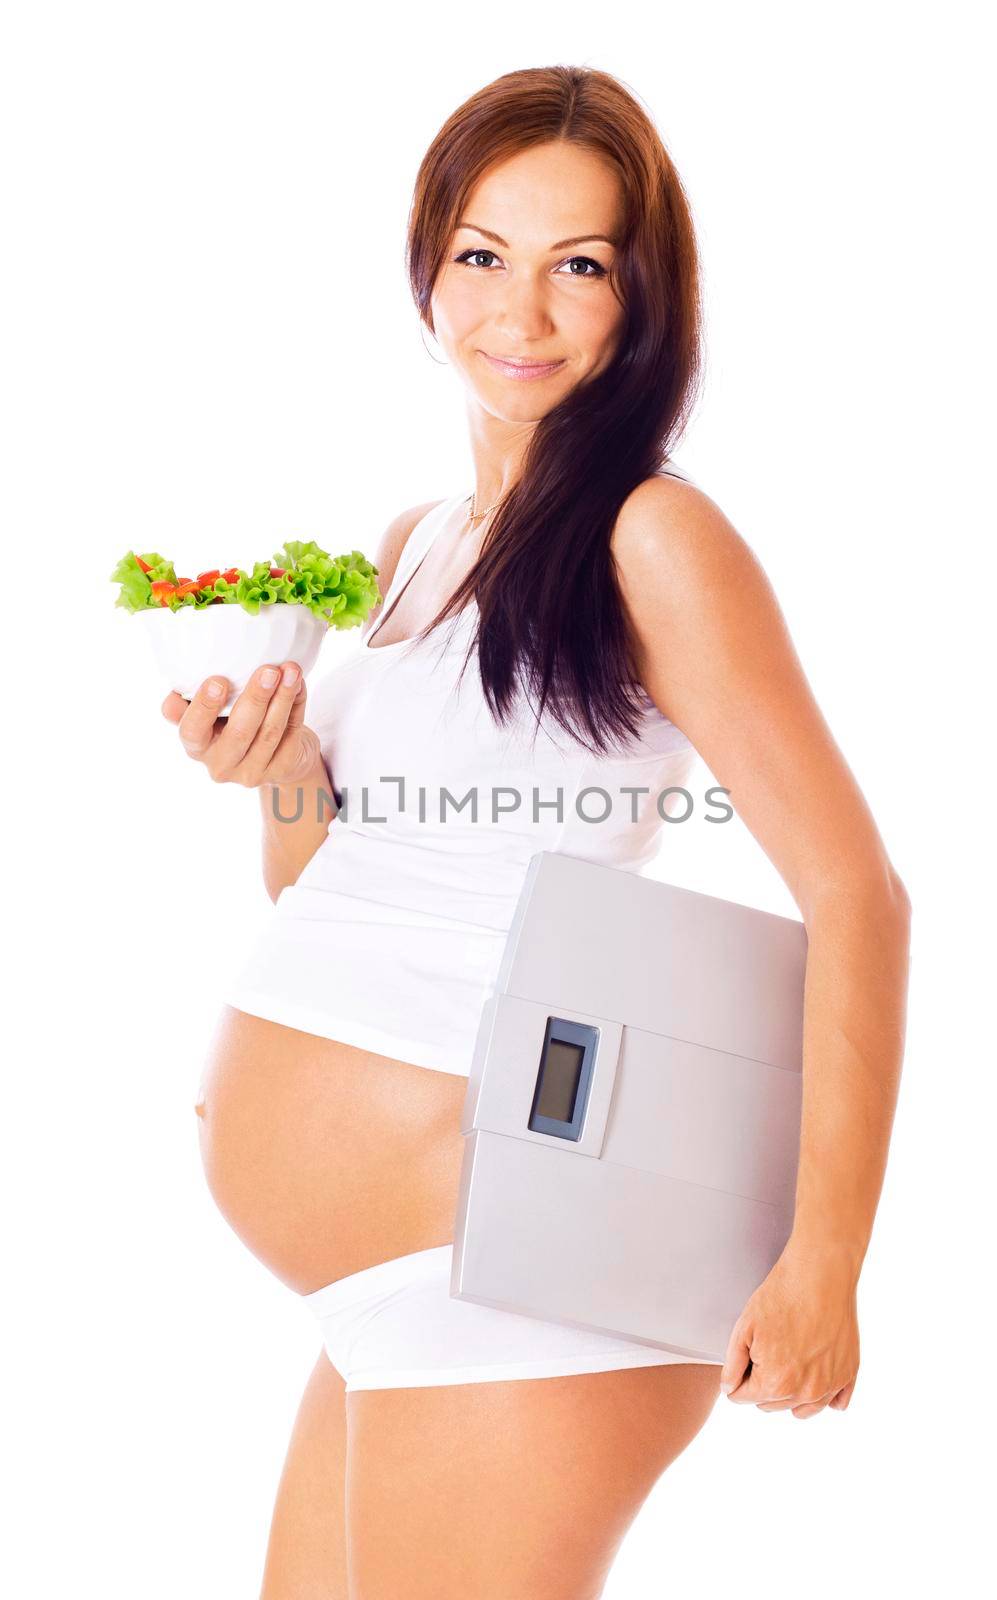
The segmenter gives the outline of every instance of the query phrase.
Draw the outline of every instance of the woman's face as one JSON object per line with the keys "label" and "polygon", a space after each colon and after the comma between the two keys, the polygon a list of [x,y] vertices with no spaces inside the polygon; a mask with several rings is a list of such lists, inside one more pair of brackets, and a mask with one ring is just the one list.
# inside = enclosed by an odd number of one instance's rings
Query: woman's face
{"label": "woman's face", "polygon": [[623,195],[613,167],[588,150],[562,140],[531,147],[493,168],[480,179],[467,200],[434,287],[431,306],[435,335],[472,395],[492,416],[512,422],[538,421],[576,386],[607,367],[617,347],[624,314],[607,278],[623,219]]}

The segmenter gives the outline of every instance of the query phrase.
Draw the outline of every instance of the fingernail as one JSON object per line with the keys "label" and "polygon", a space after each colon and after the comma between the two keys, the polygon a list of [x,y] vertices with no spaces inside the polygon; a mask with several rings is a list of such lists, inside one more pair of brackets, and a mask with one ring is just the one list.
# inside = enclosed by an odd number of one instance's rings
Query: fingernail
{"label": "fingernail", "polygon": [[272,668],[266,668],[261,675],[261,682],[264,687],[272,687],[276,684],[279,674],[277,670]]}
{"label": "fingernail", "polygon": [[224,687],[223,683],[216,679],[211,679],[207,687],[207,695],[213,699],[221,697]]}
{"label": "fingernail", "polygon": [[287,665],[283,671],[283,683],[287,686],[291,685],[295,680],[297,676],[297,668],[293,665]]}

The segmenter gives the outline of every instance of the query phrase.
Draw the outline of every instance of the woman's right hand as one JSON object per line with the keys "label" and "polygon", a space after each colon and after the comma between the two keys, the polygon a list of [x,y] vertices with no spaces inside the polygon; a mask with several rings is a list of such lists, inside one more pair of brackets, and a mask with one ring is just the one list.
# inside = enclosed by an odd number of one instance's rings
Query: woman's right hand
{"label": "woman's right hand", "polygon": [[[303,723],[307,693],[305,679],[297,662],[285,662],[279,667],[271,664],[258,668],[225,717],[218,717],[217,706],[225,703],[229,685],[224,678],[210,678],[200,685],[190,702],[173,690],[162,703],[162,714],[177,726],[180,740],[188,756],[204,764],[214,782],[234,782],[251,789],[264,784],[286,785],[301,782],[322,758],[318,735]],[[211,694],[211,685],[218,685],[218,692]]]}

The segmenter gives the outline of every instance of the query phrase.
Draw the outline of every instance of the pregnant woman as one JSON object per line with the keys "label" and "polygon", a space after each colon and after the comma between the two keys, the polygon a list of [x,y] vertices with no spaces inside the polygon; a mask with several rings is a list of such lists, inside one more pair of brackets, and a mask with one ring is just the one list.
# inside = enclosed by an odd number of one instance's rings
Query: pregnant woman
{"label": "pregnant woman", "polygon": [[[163,704],[186,750],[215,778],[260,790],[264,875],[273,910],[226,997],[196,1107],[210,1193],[241,1240],[314,1311],[324,1339],[294,1426],[270,1531],[261,1600],[595,1600],[620,1542],[656,1480],[703,1426],[726,1379],[732,1401],[807,1417],[848,1406],[859,1363],[855,1292],[884,1173],[903,1044],[909,905],[859,789],[812,696],[769,584],[750,550],[713,501],[669,464],[700,373],[699,277],[694,236],[683,188],[651,122],[620,82],[598,71],[556,67],[510,73],[481,90],[449,118],[421,162],[409,224],[408,265],[416,308],[465,386],[474,478],[456,495],[399,514],[376,551],[385,606],[310,702],[295,662],[262,668],[223,719],[210,683]],[[459,1130],[477,1024],[531,854],[545,848],[636,871],[656,853],[676,806],[660,795],[685,780],[700,755],[787,883],[808,928],[802,1148],[792,1237],[735,1326],[724,1366],[449,1298],[450,1257],[463,1141]],[[612,797],[605,821],[573,803],[592,784]]]}

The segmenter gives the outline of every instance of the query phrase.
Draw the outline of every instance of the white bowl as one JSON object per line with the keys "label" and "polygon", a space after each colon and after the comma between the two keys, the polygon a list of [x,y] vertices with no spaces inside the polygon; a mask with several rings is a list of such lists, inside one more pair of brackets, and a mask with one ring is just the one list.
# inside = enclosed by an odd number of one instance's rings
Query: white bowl
{"label": "white bowl", "polygon": [[330,630],[326,621],[301,604],[277,602],[262,605],[255,616],[235,601],[198,608],[186,605],[173,612],[167,607],[150,607],[134,614],[143,619],[158,665],[171,687],[189,701],[207,678],[218,675],[228,680],[230,692],[217,714],[226,716],[256,670],[265,664],[294,660],[306,676],[317,660],[324,637]]}

